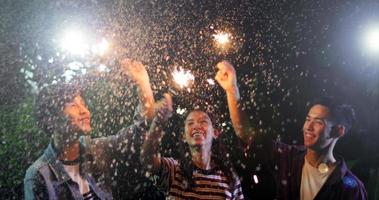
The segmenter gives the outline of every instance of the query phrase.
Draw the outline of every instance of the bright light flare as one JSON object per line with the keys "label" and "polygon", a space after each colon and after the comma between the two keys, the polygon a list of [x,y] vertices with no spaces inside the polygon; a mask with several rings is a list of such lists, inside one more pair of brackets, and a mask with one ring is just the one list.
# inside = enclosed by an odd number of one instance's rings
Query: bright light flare
{"label": "bright light flare", "polygon": [[216,34],[213,34],[214,39],[217,44],[221,46],[224,46],[230,43],[231,39],[231,34],[226,32],[216,31]]}
{"label": "bright light flare", "polygon": [[379,53],[379,26],[375,27],[373,27],[367,31],[365,38],[365,43],[368,50],[373,53]]}
{"label": "bright light flare", "polygon": [[89,48],[88,42],[86,39],[85,35],[79,30],[70,29],[65,31],[62,38],[60,42],[60,45],[62,49],[63,50],[76,55],[84,55],[88,52]]}
{"label": "bright light flare", "polygon": [[173,78],[175,82],[180,88],[184,88],[189,86],[190,83],[194,81],[194,77],[192,73],[189,70],[187,71],[181,68],[178,69],[180,70],[175,69],[172,73]]}
{"label": "bright light flare", "polygon": [[110,46],[110,43],[104,38],[102,38],[100,42],[97,44],[93,45],[92,50],[93,53],[101,56],[105,54],[108,50]]}

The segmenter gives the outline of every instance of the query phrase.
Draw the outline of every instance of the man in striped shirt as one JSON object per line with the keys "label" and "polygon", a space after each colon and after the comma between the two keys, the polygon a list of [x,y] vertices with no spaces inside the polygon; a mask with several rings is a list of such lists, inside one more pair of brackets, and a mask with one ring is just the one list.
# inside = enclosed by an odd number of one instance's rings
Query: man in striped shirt
{"label": "man in striped shirt", "polygon": [[165,94],[165,98],[159,103],[157,115],[154,119],[143,145],[141,155],[141,160],[156,177],[156,183],[160,189],[166,192],[166,199],[244,199],[241,186],[240,181],[233,169],[223,154],[219,151],[221,143],[218,140],[219,132],[213,128],[212,121],[208,114],[200,110],[194,110],[189,113],[185,121],[185,125],[183,139],[187,145],[183,145],[187,153],[178,160],[172,158],[160,157],[158,152],[159,142],[162,137],[163,123],[167,121],[171,114],[172,110],[172,101],[171,96]]}

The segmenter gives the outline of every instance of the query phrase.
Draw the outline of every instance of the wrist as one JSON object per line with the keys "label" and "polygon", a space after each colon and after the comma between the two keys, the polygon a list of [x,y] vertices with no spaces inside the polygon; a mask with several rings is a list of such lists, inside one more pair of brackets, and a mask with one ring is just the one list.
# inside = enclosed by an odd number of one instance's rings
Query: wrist
{"label": "wrist", "polygon": [[240,97],[239,90],[237,86],[235,85],[234,85],[230,87],[225,90],[228,97],[229,96],[235,97],[239,99]]}
{"label": "wrist", "polygon": [[139,87],[143,87],[150,86],[149,78],[145,79],[143,79],[137,80],[139,79],[135,80],[135,82]]}

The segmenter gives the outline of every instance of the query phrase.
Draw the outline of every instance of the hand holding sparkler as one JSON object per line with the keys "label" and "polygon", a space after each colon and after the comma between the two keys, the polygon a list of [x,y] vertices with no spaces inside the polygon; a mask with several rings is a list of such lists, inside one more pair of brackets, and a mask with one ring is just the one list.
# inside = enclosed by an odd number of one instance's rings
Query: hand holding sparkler
{"label": "hand holding sparkler", "polygon": [[235,91],[235,88],[237,88],[237,80],[236,73],[234,68],[229,62],[225,61],[220,61],[216,66],[218,70],[215,77],[216,80],[219,84],[226,92],[230,92]]}

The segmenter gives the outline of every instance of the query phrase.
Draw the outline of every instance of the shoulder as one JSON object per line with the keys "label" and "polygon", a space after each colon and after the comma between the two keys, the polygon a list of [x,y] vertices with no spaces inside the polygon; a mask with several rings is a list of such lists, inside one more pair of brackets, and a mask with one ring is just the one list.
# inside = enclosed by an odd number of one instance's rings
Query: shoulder
{"label": "shoulder", "polygon": [[278,153],[288,153],[297,154],[301,154],[306,152],[306,150],[305,146],[301,145],[292,145],[288,144],[278,141],[273,141],[273,149]]}
{"label": "shoulder", "polygon": [[343,187],[349,190],[360,191],[362,190],[365,191],[364,185],[351,171],[347,169],[346,174],[342,177],[342,181]]}
{"label": "shoulder", "polygon": [[165,165],[169,167],[178,167],[179,165],[179,161],[171,157],[161,157],[162,166],[163,165]]}
{"label": "shoulder", "polygon": [[43,155],[37,159],[26,171],[24,179],[25,182],[29,180],[35,180],[39,178],[40,174],[40,169],[44,167],[48,167],[48,162],[45,156],[46,155]]}
{"label": "shoulder", "polygon": [[339,180],[340,187],[343,192],[346,199],[363,200],[367,199],[367,193],[363,183],[348,169],[344,163],[342,163],[341,168],[342,174],[340,182]]}

